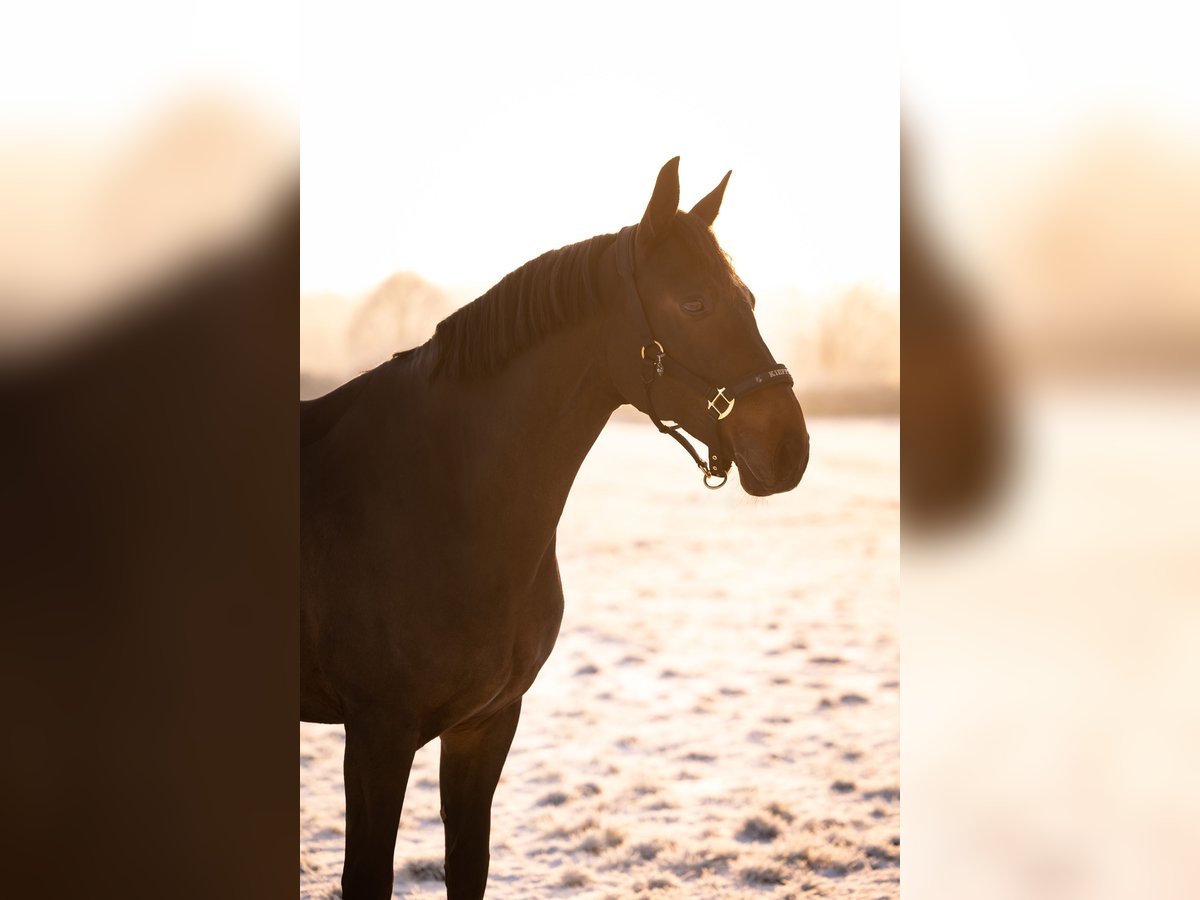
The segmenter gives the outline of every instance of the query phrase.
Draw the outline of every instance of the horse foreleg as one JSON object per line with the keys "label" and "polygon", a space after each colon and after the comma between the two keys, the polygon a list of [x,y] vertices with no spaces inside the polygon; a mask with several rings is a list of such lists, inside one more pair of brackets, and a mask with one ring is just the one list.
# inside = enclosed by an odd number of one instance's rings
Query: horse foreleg
{"label": "horse foreleg", "polygon": [[451,730],[442,735],[440,771],[441,812],[445,828],[447,894],[450,900],[478,900],[484,896],[490,859],[489,840],[491,804],[496,786],[516,729],[521,705],[520,699],[483,722]]}
{"label": "horse foreleg", "polygon": [[347,807],[346,851],[342,877],[342,894],[345,900],[381,900],[392,897],[393,881],[393,855],[406,787],[416,747],[404,731],[381,717],[347,723],[344,767]]}

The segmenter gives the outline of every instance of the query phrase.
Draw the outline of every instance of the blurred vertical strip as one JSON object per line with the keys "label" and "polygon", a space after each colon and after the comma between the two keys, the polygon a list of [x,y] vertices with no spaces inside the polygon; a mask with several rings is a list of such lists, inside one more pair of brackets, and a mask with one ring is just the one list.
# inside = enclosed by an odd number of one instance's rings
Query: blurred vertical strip
{"label": "blurred vertical strip", "polygon": [[954,529],[986,515],[1006,472],[1011,439],[996,349],[979,303],[967,283],[957,275],[932,236],[921,208],[921,191],[916,179],[911,138],[902,143],[901,188],[901,412],[902,416],[901,455],[902,522],[909,534],[916,537]]}
{"label": "blurred vertical strip", "polygon": [[1153,2],[1135,8],[1019,2],[991,7],[920,1],[905,6],[904,64],[905,116],[902,305],[903,442],[902,769],[905,895],[923,900],[1148,897],[1178,900],[1197,896],[1196,846],[1200,841],[1200,570],[1195,561],[1200,503],[1200,108],[1196,104],[1200,72],[1179,8]]}
{"label": "blurred vertical strip", "polygon": [[[0,795],[0,845],[6,897],[291,897],[295,890],[296,427],[299,231],[298,151],[294,116],[241,92],[235,74],[142,102],[105,93],[85,112],[25,104],[46,116],[0,123],[0,456]],[[118,3],[85,41],[111,68],[38,46],[79,85],[105,81],[126,55],[169,59],[172,50],[123,25],[130,10]],[[62,21],[31,30],[79,44],[78,17],[59,9]],[[35,98],[43,71],[35,66],[4,80]],[[5,42],[32,41],[17,19]],[[148,62],[137,83],[158,85],[158,71]]]}

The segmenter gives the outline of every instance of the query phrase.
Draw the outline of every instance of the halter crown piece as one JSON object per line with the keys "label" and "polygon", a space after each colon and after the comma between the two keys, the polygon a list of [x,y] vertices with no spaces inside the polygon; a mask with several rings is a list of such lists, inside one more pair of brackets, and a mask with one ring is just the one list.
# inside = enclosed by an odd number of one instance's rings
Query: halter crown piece
{"label": "halter crown piece", "polygon": [[[774,363],[768,368],[738,379],[728,386],[717,388],[670,356],[653,334],[635,280],[634,236],[637,226],[627,226],[619,232],[616,243],[617,268],[642,336],[641,343],[642,381],[645,392],[647,414],[659,431],[675,439],[692,457],[704,475],[705,486],[715,490],[726,483],[732,463],[732,452],[722,434],[718,423],[732,414],[737,400],[764,388],[776,385],[793,385],[794,381],[784,364]],[[708,436],[693,435],[707,445],[708,453],[707,459],[702,458],[688,440],[680,433],[682,426],[677,423],[666,425],[656,413],[652,388],[665,376],[675,379],[700,396],[708,415],[704,420]]]}

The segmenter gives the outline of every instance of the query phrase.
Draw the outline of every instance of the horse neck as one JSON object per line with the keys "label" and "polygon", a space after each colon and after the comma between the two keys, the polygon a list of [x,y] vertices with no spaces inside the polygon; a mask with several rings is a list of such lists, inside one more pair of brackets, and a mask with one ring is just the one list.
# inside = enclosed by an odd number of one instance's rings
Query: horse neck
{"label": "horse neck", "polygon": [[462,445],[456,455],[459,504],[476,527],[489,530],[488,538],[505,544],[518,563],[528,549],[540,560],[551,541],[578,469],[613,411],[622,402],[609,377],[605,366],[603,316],[597,315],[557,333],[517,356],[497,373],[467,383],[438,378],[434,387],[453,408],[455,441]]}

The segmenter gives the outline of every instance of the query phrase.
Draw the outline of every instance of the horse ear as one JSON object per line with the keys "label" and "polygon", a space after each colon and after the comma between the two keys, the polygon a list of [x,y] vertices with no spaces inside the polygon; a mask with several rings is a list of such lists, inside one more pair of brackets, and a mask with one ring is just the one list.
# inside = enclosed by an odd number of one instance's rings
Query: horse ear
{"label": "horse ear", "polygon": [[679,184],[678,169],[680,158],[677,156],[667,162],[661,169],[657,179],[653,194],[640,223],[637,233],[638,242],[646,247],[652,246],[665,236],[673,223],[678,210],[679,198]]}
{"label": "horse ear", "polygon": [[702,199],[691,209],[690,213],[701,218],[707,225],[711,227],[719,211],[727,184],[732,173],[730,169],[716,188]]}

